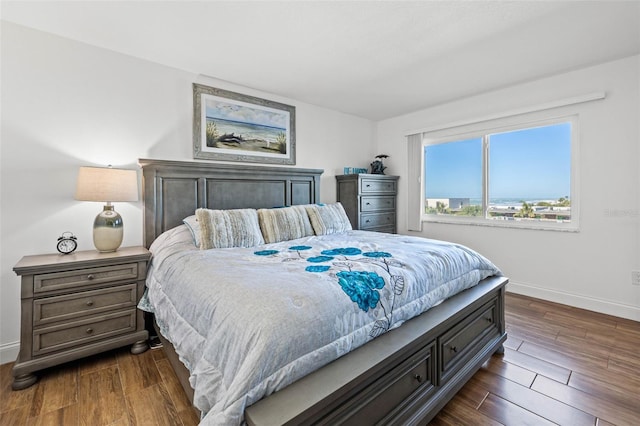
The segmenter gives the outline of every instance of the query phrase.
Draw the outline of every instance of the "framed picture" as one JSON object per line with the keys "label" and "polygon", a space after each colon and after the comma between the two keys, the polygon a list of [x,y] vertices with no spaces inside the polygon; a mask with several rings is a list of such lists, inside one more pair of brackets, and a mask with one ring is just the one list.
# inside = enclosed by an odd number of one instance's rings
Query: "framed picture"
{"label": "framed picture", "polygon": [[194,158],[198,159],[295,165],[295,107],[259,98],[193,83],[194,108],[193,136]]}

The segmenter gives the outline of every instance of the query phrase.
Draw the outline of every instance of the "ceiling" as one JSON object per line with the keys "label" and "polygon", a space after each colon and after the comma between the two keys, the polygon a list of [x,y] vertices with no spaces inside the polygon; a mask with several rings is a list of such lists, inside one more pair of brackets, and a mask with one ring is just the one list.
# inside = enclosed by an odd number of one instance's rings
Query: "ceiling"
{"label": "ceiling", "polygon": [[640,1],[243,1],[1,1],[0,17],[4,20],[187,71],[377,121],[492,90],[583,67],[640,53]]}

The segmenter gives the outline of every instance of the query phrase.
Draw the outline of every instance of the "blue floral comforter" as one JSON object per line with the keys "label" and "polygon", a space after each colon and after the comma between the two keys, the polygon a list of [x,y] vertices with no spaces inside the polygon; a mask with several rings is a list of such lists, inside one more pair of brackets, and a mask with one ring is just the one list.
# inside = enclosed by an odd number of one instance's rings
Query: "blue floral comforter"
{"label": "blue floral comforter", "polygon": [[139,307],[154,313],[163,333],[174,345],[183,362],[191,372],[190,382],[195,391],[194,404],[204,413],[202,425],[241,424],[245,407],[306,375],[459,292],[500,271],[491,262],[472,250],[461,245],[415,237],[359,231],[351,231],[339,234],[309,237],[251,248],[199,250],[193,245],[189,231],[182,225],[161,235],[151,247],[153,258],[147,278],[147,292]]}

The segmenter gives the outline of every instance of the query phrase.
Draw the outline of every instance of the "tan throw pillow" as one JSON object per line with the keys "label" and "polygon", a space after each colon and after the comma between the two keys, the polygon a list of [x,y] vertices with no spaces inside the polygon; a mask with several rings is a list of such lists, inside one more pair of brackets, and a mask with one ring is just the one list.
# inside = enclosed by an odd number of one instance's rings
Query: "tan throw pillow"
{"label": "tan throw pillow", "polygon": [[266,243],[272,243],[291,240],[308,236],[315,235],[304,206],[292,206],[283,208],[263,209],[258,209],[258,217],[263,236]]}
{"label": "tan throw pillow", "polygon": [[240,247],[252,247],[265,243],[258,223],[257,210],[251,209],[221,210],[202,209],[196,209],[196,215],[200,228],[200,249]]}
{"label": "tan throw pillow", "polygon": [[311,224],[316,235],[323,235],[339,233],[352,230],[351,224],[341,203],[339,203],[320,205],[310,205],[305,207],[310,220]]}

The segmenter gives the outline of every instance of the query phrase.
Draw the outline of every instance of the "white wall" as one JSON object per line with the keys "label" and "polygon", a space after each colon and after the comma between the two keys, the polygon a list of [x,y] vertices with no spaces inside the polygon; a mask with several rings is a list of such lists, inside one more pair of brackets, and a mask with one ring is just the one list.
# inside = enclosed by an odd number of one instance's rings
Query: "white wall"
{"label": "white wall", "polygon": [[[289,104],[296,107],[297,167],[324,168],[320,201],[335,202],[335,174],[341,174],[343,166],[366,167],[373,156],[372,144],[374,124],[367,120],[185,72],[7,23],[2,21],[1,70],[2,89],[0,249],[0,363],[16,360],[19,337],[19,279],[11,269],[22,256],[55,252],[56,239],[63,231],[71,231],[78,237],[80,250],[93,250],[91,231],[94,217],[103,208],[100,203],[80,202],[73,199],[78,167],[85,165],[114,166],[136,168],[138,158],[192,160],[192,83],[197,82]],[[142,202],[116,204],[125,222],[124,245],[142,245]]]}
{"label": "white wall", "polygon": [[[640,270],[640,138],[640,56],[628,58],[527,83],[386,120],[378,123],[376,151],[392,155],[386,162],[391,173],[401,175],[399,199],[399,232],[460,242],[478,250],[494,261],[511,280],[508,290],[559,302],[633,319],[640,320],[640,286],[631,286],[631,270]],[[421,233],[407,232],[407,143],[404,135],[413,130],[479,118],[598,91],[607,92],[605,100],[559,109],[558,114],[576,111],[580,114],[580,159],[579,164],[580,232],[576,233],[425,223]]]}
{"label": "white wall", "polygon": [[[465,120],[596,91],[606,91],[607,99],[581,106],[580,178],[581,228],[579,233],[548,232],[426,223],[422,236],[461,242],[475,248],[496,262],[511,279],[510,290],[608,313],[640,320],[640,286],[630,286],[630,270],[640,268],[640,119],[640,57],[634,57],[536,81],[379,122],[376,129],[370,121],[288,99],[196,75],[2,22],[1,68],[0,221],[0,363],[14,361],[19,339],[19,279],[11,269],[23,255],[55,252],[56,238],[67,229],[78,235],[80,249],[93,249],[91,234],[92,221],[102,205],[73,200],[77,170],[81,165],[107,165],[135,168],[138,158],[190,160],[192,156],[191,83],[196,82],[295,105],[297,118],[297,167],[324,168],[321,201],[335,201],[334,174],[340,174],[343,166],[367,167],[373,155],[381,153],[392,155],[385,162],[389,174],[401,175],[398,229],[406,234],[406,133],[411,130]],[[119,203],[116,207],[125,220],[125,246],[142,244],[142,203]]]}

